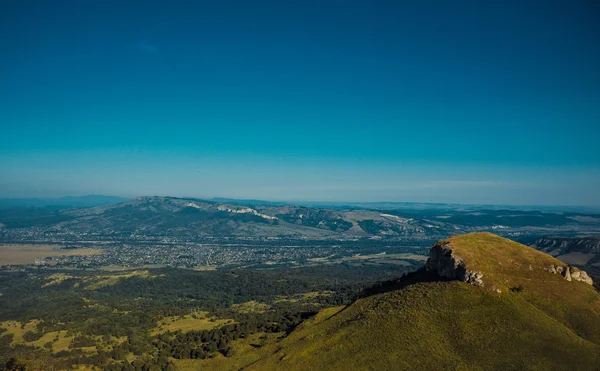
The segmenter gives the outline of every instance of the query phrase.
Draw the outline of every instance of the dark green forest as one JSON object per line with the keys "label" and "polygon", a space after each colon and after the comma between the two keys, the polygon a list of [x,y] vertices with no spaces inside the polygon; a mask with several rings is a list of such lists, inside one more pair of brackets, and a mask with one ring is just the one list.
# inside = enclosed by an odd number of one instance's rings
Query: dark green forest
{"label": "dark green forest", "polygon": [[[380,281],[398,278],[415,267],[391,264],[371,265],[338,264],[293,269],[196,271],[181,269],[152,269],[147,276],[124,277],[109,285],[91,289],[88,283],[106,276],[107,272],[78,270],[48,271],[30,268],[19,271],[0,271],[0,321],[18,321],[22,326],[32,320],[37,320],[35,327],[22,335],[23,343],[15,344],[11,333],[0,327],[0,364],[4,369],[34,368],[51,368],[68,369],[80,364],[92,365],[109,370],[134,370],[173,369],[170,359],[201,359],[214,357],[218,353],[231,356],[231,341],[256,333],[286,333],[322,308],[351,303],[364,289]],[[182,317],[200,310],[207,312],[212,322],[216,319],[227,319],[228,323],[206,330],[174,331],[152,334],[161,319]],[[67,349],[53,353],[51,342],[35,346],[26,344],[40,339],[46,334],[62,331],[72,337]],[[252,312],[238,310],[238,305],[248,302],[259,302],[268,309]],[[282,298],[302,297],[304,293],[326,293],[303,300],[282,300]],[[96,352],[85,352],[85,347],[95,347]],[[64,278],[52,283],[57,274]]]}

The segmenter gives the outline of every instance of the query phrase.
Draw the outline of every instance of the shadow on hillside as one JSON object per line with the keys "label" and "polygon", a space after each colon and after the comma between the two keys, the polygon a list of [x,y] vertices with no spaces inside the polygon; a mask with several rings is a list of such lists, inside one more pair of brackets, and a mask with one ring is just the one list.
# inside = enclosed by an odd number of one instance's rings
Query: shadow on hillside
{"label": "shadow on hillside", "polygon": [[449,281],[433,272],[427,272],[424,267],[404,275],[398,279],[380,282],[364,289],[359,295],[358,299],[368,297],[374,295],[402,289],[411,285],[423,282],[445,281]]}
{"label": "shadow on hillside", "polygon": [[[380,282],[364,289],[361,292],[353,302],[357,300],[379,294],[402,289],[411,285],[424,282],[431,282],[448,281],[450,280],[440,276],[433,272],[427,272],[424,267],[423,267],[415,271],[408,273],[397,279]],[[349,304],[332,316],[333,318],[343,312],[351,306],[351,304]]]}

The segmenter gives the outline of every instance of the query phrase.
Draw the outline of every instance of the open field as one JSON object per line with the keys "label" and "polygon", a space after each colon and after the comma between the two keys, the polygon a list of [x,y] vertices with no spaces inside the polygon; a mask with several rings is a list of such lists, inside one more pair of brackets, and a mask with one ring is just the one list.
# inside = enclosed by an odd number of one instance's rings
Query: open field
{"label": "open field", "polygon": [[[36,326],[39,321],[33,320],[23,324],[17,321],[8,321],[0,322],[0,328],[4,328],[7,330],[0,335],[12,334],[13,336],[12,344],[23,344],[42,348],[47,343],[52,343],[52,351],[55,353],[64,350],[69,350],[69,346],[75,336],[67,335],[67,330],[49,332],[44,334],[38,339],[27,343],[22,336],[29,331],[36,332]],[[79,348],[88,353],[92,353],[96,351],[96,347],[85,347]]]}
{"label": "open field", "polygon": [[195,269],[193,270],[198,271],[213,271],[217,269],[217,266],[215,265],[199,265],[193,268]]}
{"label": "open field", "polygon": [[151,336],[170,331],[180,331],[184,332],[193,331],[209,330],[228,323],[233,323],[233,319],[218,319],[213,317],[211,318],[207,317],[208,312],[197,312],[196,314],[192,315],[177,316],[164,318],[159,321],[157,328],[151,331]]}
{"label": "open field", "polygon": [[205,370],[239,370],[266,356],[275,350],[277,340],[284,336],[284,333],[255,333],[246,338],[242,338],[232,341],[233,357],[226,357],[219,353],[215,357],[202,360],[194,360],[190,359],[180,360],[173,360],[178,370],[182,371]]}
{"label": "open field", "polygon": [[355,255],[351,257],[345,258],[342,260],[365,260],[374,259],[381,260],[379,259],[391,260],[400,259],[398,260],[405,259],[423,261],[427,260],[428,257],[424,255],[420,255],[408,253],[392,254],[386,254],[378,253],[380,254],[360,255]]}
{"label": "open field", "polygon": [[[69,346],[74,338],[73,336],[67,336],[67,331],[63,330],[64,331],[59,331],[49,332],[45,334],[39,339],[35,341],[27,343],[25,344],[39,347],[43,347],[46,343],[50,342],[52,345],[52,351],[55,353],[64,350],[69,350]],[[86,347],[81,349],[87,352],[95,350],[95,347]]]}
{"label": "open field", "polygon": [[249,301],[244,303],[238,304],[234,304],[231,309],[233,309],[240,313],[262,313],[270,309],[271,307],[270,305],[263,303],[255,301]]}
{"label": "open field", "polygon": [[125,279],[134,277],[143,278],[152,278],[160,276],[158,275],[151,275],[148,270],[142,270],[138,271],[130,271],[126,273],[122,273],[118,274],[102,276],[95,277],[91,279],[84,279],[83,282],[87,284],[84,288],[86,290],[97,290],[101,288],[114,285],[118,283],[121,279]]}
{"label": "open field", "polygon": [[394,264],[408,266],[413,265],[408,260],[421,261],[427,261],[427,256],[418,254],[408,253],[389,254],[383,253],[378,253],[376,254],[355,254],[355,255],[338,258],[333,258],[333,255],[325,257],[309,258],[308,261],[312,263],[323,264],[359,263],[378,264]]}
{"label": "open field", "polygon": [[38,320],[33,320],[28,322],[23,325],[21,322],[9,320],[9,321],[0,322],[0,328],[5,328],[7,331],[2,334],[13,334],[13,344],[19,344],[24,342],[23,336],[26,332],[31,331],[35,331]]}
{"label": "open field", "polygon": [[76,256],[100,254],[102,251],[98,249],[92,249],[88,248],[82,249],[61,249],[62,246],[56,245],[17,244],[0,244],[0,265],[14,265],[35,264],[36,260],[47,257],[60,256]]}
{"label": "open field", "polygon": [[390,254],[384,254],[380,253],[378,254],[372,254],[362,255],[360,254],[329,261],[337,264],[347,262],[357,262],[380,263],[384,263],[405,265],[409,266],[411,264],[405,260],[427,261],[427,256],[423,255],[419,255],[410,253]]}
{"label": "open field", "polygon": [[124,271],[114,272],[114,274],[104,275],[97,275],[89,277],[84,277],[60,273],[56,273],[48,276],[45,283],[40,287],[44,288],[61,283],[67,280],[74,280],[73,288],[82,286],[86,290],[97,290],[104,287],[116,285],[118,283],[122,280],[134,277],[149,279],[165,276],[160,274],[152,274],[147,270],[131,270],[129,271]]}
{"label": "open field", "polygon": [[134,270],[146,269],[150,269],[163,268],[164,266],[165,265],[157,264],[149,264],[145,265],[142,265],[133,267],[119,266],[114,265],[104,266],[98,267],[97,269],[101,271],[112,272],[126,272]]}
{"label": "open field", "polygon": [[329,296],[333,294],[333,291],[326,291],[320,292],[309,292],[295,295],[291,296],[280,296],[276,301],[276,302],[305,303],[311,303],[315,301],[318,297],[323,296]]}
{"label": "open field", "polygon": [[46,281],[47,282],[42,285],[42,289],[43,288],[53,285],[62,283],[64,281],[75,278],[74,276],[69,275],[62,273],[57,273],[51,275],[47,277]]}

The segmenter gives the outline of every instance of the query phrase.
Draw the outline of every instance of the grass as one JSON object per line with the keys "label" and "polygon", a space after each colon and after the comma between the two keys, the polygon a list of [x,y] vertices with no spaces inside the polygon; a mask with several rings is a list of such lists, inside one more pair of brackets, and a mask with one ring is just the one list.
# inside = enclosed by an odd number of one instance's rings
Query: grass
{"label": "grass", "polygon": [[217,269],[217,265],[197,265],[199,266],[195,266],[194,269],[196,271],[214,271]]}
{"label": "grass", "polygon": [[269,310],[272,307],[267,304],[255,301],[249,301],[244,303],[238,304],[234,304],[231,308],[240,313],[263,313]]}
{"label": "grass", "polygon": [[[68,336],[66,330],[56,331],[45,333],[37,340],[30,342],[24,342],[23,335],[29,331],[36,332],[36,327],[39,321],[33,320],[26,323],[22,329],[22,322],[12,321],[5,321],[0,323],[0,327],[8,329],[8,330],[0,335],[13,334],[13,339],[12,344],[23,344],[43,348],[46,343],[50,342],[52,345],[52,351],[55,353],[64,350],[69,350],[69,346],[75,336]],[[90,353],[96,352],[96,347],[84,347],[80,348],[85,352]]]}
{"label": "grass", "polygon": [[555,319],[538,309],[521,296],[511,294],[499,295],[459,282],[419,283],[404,289],[363,299],[342,310],[336,308],[321,312],[314,320],[307,321],[289,336],[278,343],[274,352],[248,367],[255,370],[358,369],[409,369],[413,370],[500,369],[528,369],[532,370],[563,369],[592,370],[599,364],[600,346],[584,339]]}
{"label": "grass", "polygon": [[274,351],[278,340],[285,334],[281,333],[255,333],[244,339],[239,339],[232,341],[233,357],[225,357],[219,353],[213,358],[202,360],[193,360],[189,359],[183,360],[173,360],[176,366],[179,371],[208,370],[222,371],[232,370],[239,370],[255,362],[268,355]]}
{"label": "grass", "polygon": [[359,255],[355,255],[351,257],[345,258],[340,259],[344,261],[357,260],[367,260],[371,259],[376,260],[389,260],[400,259],[398,260],[407,259],[414,260],[423,261],[427,260],[427,256],[414,254],[410,253],[401,253],[397,254],[381,254]]}
{"label": "grass", "polygon": [[102,275],[97,275],[85,277],[77,276],[61,273],[57,273],[50,275],[46,278],[46,282],[42,285],[42,289],[50,286],[59,284],[67,280],[74,280],[74,287],[83,286],[84,289],[91,291],[100,289],[104,287],[115,285],[121,280],[134,277],[141,278],[145,278],[149,279],[159,277],[164,275],[153,275],[147,270],[136,270],[132,271],[129,271],[118,273]]}
{"label": "grass", "polygon": [[142,270],[140,271],[131,271],[131,272],[109,275],[96,276],[84,279],[83,282],[88,284],[83,288],[86,290],[97,290],[104,287],[116,285],[120,280],[134,277],[143,278],[152,278],[159,277],[159,275],[151,275],[148,270]]}
{"label": "grass", "polygon": [[36,327],[39,322],[38,320],[32,320],[28,322],[23,325],[22,323],[17,321],[10,320],[8,321],[0,322],[0,328],[6,328],[6,330],[3,334],[13,334],[13,344],[20,344],[24,343],[23,335],[29,331],[36,332]]}
{"label": "grass", "polygon": [[[597,370],[600,363],[600,295],[590,286],[580,282],[570,282],[543,269],[546,265],[564,263],[528,247],[487,233],[476,233],[448,239],[457,254],[466,260],[469,268],[483,272],[486,285],[483,289],[460,282],[420,282],[398,290],[363,298],[346,307],[323,310],[314,318],[303,323],[287,337],[264,348],[268,354],[255,361],[243,356],[237,361],[246,360],[248,364],[236,366],[249,370],[368,369],[459,370],[515,369],[524,370],[572,369],[583,370]],[[501,295],[490,289],[491,285],[502,289]]]}
{"label": "grass", "polygon": [[66,280],[72,279],[76,277],[69,275],[61,273],[57,273],[51,275],[47,277],[47,282],[42,285],[42,289],[43,288],[53,285],[59,284]]}
{"label": "grass", "polygon": [[333,294],[333,291],[329,291],[325,290],[320,292],[310,292],[298,294],[290,296],[281,296],[277,298],[275,302],[284,302],[297,303],[299,302],[305,304],[311,303],[315,303],[316,299],[323,296],[329,296]]}
{"label": "grass", "polygon": [[199,312],[195,314],[196,318],[192,315],[188,315],[171,317],[166,317],[160,320],[157,327],[151,331],[151,336],[170,331],[180,331],[185,332],[192,331],[209,330],[234,321],[230,319],[219,319],[212,317],[211,318],[207,317],[207,312]]}
{"label": "grass", "polygon": [[426,261],[428,256],[409,253],[401,253],[397,254],[378,254],[356,255],[332,259],[333,256],[313,258],[308,259],[311,263],[330,264],[339,264],[347,262],[352,262],[381,263],[387,263],[405,265],[413,265],[406,260]]}
{"label": "grass", "polygon": [[162,268],[165,266],[161,264],[144,264],[146,265],[142,265],[134,267],[121,266],[111,265],[103,266],[96,268],[100,271],[113,272],[126,272],[143,269],[149,269]]}
{"label": "grass", "polygon": [[[46,333],[39,339],[33,342],[25,344],[36,346],[41,348],[48,342],[52,342],[52,352],[55,353],[64,350],[70,350],[69,347],[74,337],[75,336],[68,336],[67,331],[63,330],[62,331],[58,331]],[[96,349],[95,345],[90,347],[84,347],[78,348],[87,353],[96,353]]]}
{"label": "grass", "polygon": [[466,261],[468,269],[478,271],[483,274],[483,280],[487,288],[495,287],[500,289],[504,292],[521,284],[527,288],[528,292],[546,297],[550,296],[559,299],[566,299],[571,296],[571,291],[575,290],[581,295],[594,291],[591,286],[578,282],[568,282],[558,274],[551,274],[545,269],[552,265],[567,267],[565,263],[547,254],[535,249],[489,233],[472,233],[449,238],[447,241],[456,255],[462,257]]}
{"label": "grass", "polygon": [[544,268],[554,264],[565,267],[565,263],[544,253],[534,249],[489,233],[473,233],[454,237],[447,240],[453,248],[456,254],[464,258],[469,269],[481,271],[486,288],[494,287],[501,289],[503,293],[515,287],[522,287],[524,296],[539,309],[551,315],[570,327],[576,332],[600,345],[600,296],[593,287],[581,282],[567,281],[559,274],[551,274]]}

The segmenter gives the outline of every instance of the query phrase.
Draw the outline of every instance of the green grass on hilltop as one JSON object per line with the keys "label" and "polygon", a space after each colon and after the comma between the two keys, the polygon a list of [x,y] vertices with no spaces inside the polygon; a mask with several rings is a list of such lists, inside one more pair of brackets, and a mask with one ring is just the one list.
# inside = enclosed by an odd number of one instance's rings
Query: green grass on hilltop
{"label": "green grass on hilltop", "polygon": [[[247,369],[264,370],[378,369],[399,370],[598,370],[600,366],[600,295],[590,286],[580,282],[570,282],[543,269],[548,264],[564,264],[549,256],[530,248],[488,233],[477,233],[454,237],[448,240],[457,254],[466,260],[469,268],[483,272],[486,287],[482,288],[459,282],[422,282],[394,291],[363,298],[345,308],[330,309],[322,312],[314,319],[306,321],[287,337],[278,342],[269,355],[249,365]],[[490,284],[503,289],[501,295],[490,289]]]}
{"label": "green grass on hilltop", "polygon": [[567,326],[581,336],[600,345],[600,294],[590,285],[580,282],[566,280],[559,274],[553,274],[544,269],[551,265],[567,266],[566,264],[544,253],[532,248],[489,233],[472,233],[452,237],[447,240],[454,250],[455,254],[465,259],[468,269],[482,272],[486,288],[494,287],[499,288],[504,292],[517,289],[530,303]]}
{"label": "green grass on hilltop", "polygon": [[[441,242],[447,242],[456,255],[463,258],[466,262],[469,270],[479,271],[484,274],[483,280],[488,288],[493,287],[506,291],[519,285],[527,285],[529,290],[534,290],[539,294],[547,296],[552,294],[560,283],[567,282],[559,275],[548,274],[546,268],[552,265],[567,266],[566,264],[545,253],[502,237],[489,233],[472,233],[451,237]],[[568,287],[574,286],[568,283]]]}

